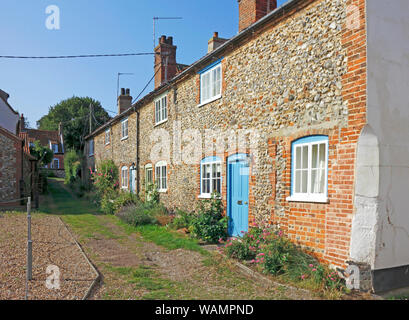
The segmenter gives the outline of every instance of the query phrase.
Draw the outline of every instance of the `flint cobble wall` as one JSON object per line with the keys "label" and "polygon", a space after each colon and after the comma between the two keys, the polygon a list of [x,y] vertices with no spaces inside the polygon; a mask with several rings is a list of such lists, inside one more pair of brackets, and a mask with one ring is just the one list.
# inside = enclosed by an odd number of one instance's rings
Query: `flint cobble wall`
{"label": "flint cobble wall", "polygon": [[21,161],[22,143],[17,137],[14,139],[10,137],[12,135],[4,134],[0,131],[0,206],[5,205],[11,205],[17,203],[17,202],[6,203],[6,202],[20,198],[19,184],[21,177]]}
{"label": "flint cobble wall", "polygon": [[[365,0],[328,0],[314,1],[308,0],[275,23],[258,31],[240,45],[226,49],[222,61],[222,98],[199,107],[200,75],[193,73],[168,89],[168,121],[155,127],[154,120],[155,103],[151,100],[140,108],[139,172],[142,195],[144,191],[145,165],[162,160],[168,161],[168,191],[161,194],[161,201],[170,209],[194,210],[199,200],[200,186],[200,158],[216,154],[209,146],[223,135],[224,148],[220,155],[224,162],[222,168],[222,181],[223,199],[226,206],[226,156],[239,152],[251,153],[256,159],[250,169],[249,222],[268,222],[278,224],[291,239],[314,252],[321,260],[343,268],[349,255],[350,230],[353,211],[353,193],[356,143],[362,128],[366,122],[366,61]],[[288,202],[286,198],[290,195],[291,179],[291,143],[298,138],[321,133],[329,137],[328,192],[329,202],[325,204]],[[104,137],[103,133],[96,138],[96,159],[113,158],[118,165],[131,162],[135,154],[131,141],[107,148],[100,142]],[[238,146],[234,135],[241,130],[249,130],[256,134],[258,142],[247,146]],[[186,152],[193,144],[183,140],[189,136],[195,136],[193,145],[202,145],[202,152],[190,163],[186,163]],[[162,138],[163,145],[168,145],[159,156],[153,159],[159,139],[152,139],[156,135]],[[356,15],[352,29],[349,21],[353,4]],[[114,129],[111,139],[120,138],[120,132]],[[213,132],[214,137],[209,139],[209,132]],[[129,122],[130,133],[133,125]],[[182,134],[179,143],[179,130]]]}

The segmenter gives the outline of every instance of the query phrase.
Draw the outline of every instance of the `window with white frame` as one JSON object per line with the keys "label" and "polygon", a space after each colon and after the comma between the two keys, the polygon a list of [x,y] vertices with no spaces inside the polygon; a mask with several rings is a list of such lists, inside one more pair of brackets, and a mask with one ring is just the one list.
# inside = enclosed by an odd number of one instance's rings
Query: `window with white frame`
{"label": "window with white frame", "polygon": [[155,166],[155,180],[157,188],[159,192],[166,192],[167,190],[167,163],[164,161],[159,161]]}
{"label": "window with white frame", "polygon": [[145,167],[145,185],[147,186],[153,183],[153,171],[152,164],[147,164]]}
{"label": "window with white frame", "polygon": [[51,168],[55,169],[59,169],[59,159],[55,158],[52,160],[51,167]]}
{"label": "window with white frame", "polygon": [[121,185],[122,189],[127,189],[128,187],[128,167],[124,166],[121,170]]}
{"label": "window with white frame", "polygon": [[123,140],[127,138],[128,138],[128,118],[127,118],[121,121],[121,139]]}
{"label": "window with white frame", "polygon": [[54,154],[58,153],[58,144],[54,144],[53,142],[52,146],[52,150]]}
{"label": "window with white frame", "polygon": [[213,192],[221,193],[222,178],[221,177],[221,159],[218,157],[207,157],[201,161],[200,176],[201,174],[201,192],[200,197],[206,198],[210,198]]}
{"label": "window with white frame", "polygon": [[166,94],[155,100],[155,124],[159,124],[164,122],[167,121],[168,116],[167,103],[167,96]]}
{"label": "window with white frame", "polygon": [[106,129],[105,134],[105,145],[108,145],[110,142],[110,129],[108,129],[110,128]]}
{"label": "window with white frame", "polygon": [[291,184],[291,196],[286,200],[291,201],[318,202],[327,202],[328,166],[328,137],[324,136],[311,136],[309,137],[302,138],[292,143],[292,161]]}
{"label": "window with white frame", "polygon": [[94,141],[93,139],[89,141],[89,156],[93,156],[94,154]]}
{"label": "window with white frame", "polygon": [[217,64],[202,72],[200,76],[200,103],[203,104],[210,102],[221,97],[222,81],[222,70],[221,63],[217,63]]}

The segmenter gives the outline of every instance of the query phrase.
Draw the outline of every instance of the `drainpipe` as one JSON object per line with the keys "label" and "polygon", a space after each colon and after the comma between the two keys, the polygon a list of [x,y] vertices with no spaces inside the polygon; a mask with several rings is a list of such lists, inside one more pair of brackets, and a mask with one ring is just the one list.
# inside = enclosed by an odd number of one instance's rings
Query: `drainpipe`
{"label": "drainpipe", "polygon": [[140,174],[139,169],[140,171],[139,160],[139,137],[140,125],[139,127],[140,121],[140,117],[139,113],[136,109],[136,107],[134,107],[134,110],[136,114],[136,188],[137,194],[139,197],[140,191]]}

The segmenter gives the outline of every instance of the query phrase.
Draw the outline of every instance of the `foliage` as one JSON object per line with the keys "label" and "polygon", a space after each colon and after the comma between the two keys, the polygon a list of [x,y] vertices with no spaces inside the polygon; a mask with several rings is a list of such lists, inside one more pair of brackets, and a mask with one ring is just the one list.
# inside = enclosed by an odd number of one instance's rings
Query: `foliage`
{"label": "foliage", "polygon": [[149,210],[144,210],[138,205],[134,204],[126,207],[125,207],[117,213],[117,216],[124,222],[133,226],[138,226],[152,224],[156,224],[157,222],[156,218],[153,216]]}
{"label": "foliage", "polygon": [[41,168],[47,165],[52,161],[54,154],[52,150],[47,147],[41,145],[40,141],[35,141],[33,146],[30,147],[30,151],[31,155],[32,155],[39,160],[39,164]]}
{"label": "foliage", "polygon": [[64,157],[65,179],[65,184],[71,184],[75,182],[77,180],[79,172],[81,168],[81,158],[79,154],[74,150],[69,150],[71,151],[66,152]]}
{"label": "foliage", "polygon": [[115,199],[117,199],[119,192],[118,169],[113,161],[114,160],[103,160],[98,166],[96,172],[92,172],[92,176],[91,176],[96,192],[96,196],[103,212],[109,214],[113,214],[116,208],[115,203]]}
{"label": "foliage", "polygon": [[91,117],[92,129],[96,128],[110,120],[110,117],[106,111],[101,106],[100,102],[88,97],[74,97],[64,100],[49,108],[48,114],[42,117],[37,123],[37,127],[42,130],[58,130],[60,122],[64,123],[63,130],[65,145],[67,149],[83,150],[84,144],[84,137],[89,134],[89,116],[90,106],[92,103],[93,109],[93,117]]}
{"label": "foliage", "polygon": [[235,240],[231,240],[226,244],[225,249],[225,253],[230,257],[240,260],[245,260],[254,259],[256,255],[249,247],[246,242],[236,239]]}
{"label": "foliage", "polygon": [[221,200],[218,194],[214,193],[211,199],[203,201],[199,205],[198,214],[193,219],[191,226],[189,228],[193,235],[202,240],[211,243],[216,243],[220,239],[225,239],[227,236],[227,219],[229,218],[223,216],[223,205]]}
{"label": "foliage", "polygon": [[128,192],[120,192],[118,196],[114,201],[114,211],[117,212],[123,208],[124,207],[126,207],[132,204],[136,204],[138,202],[138,198],[134,193]]}
{"label": "foliage", "polygon": [[188,228],[192,225],[194,218],[193,214],[182,211],[183,210],[176,209],[176,212],[175,217],[172,221],[171,223],[171,227],[175,229],[179,229],[183,228],[190,229]]}
{"label": "foliage", "polygon": [[158,204],[159,202],[159,192],[158,192],[156,184],[152,183],[151,183],[146,186],[146,201],[152,204]]}
{"label": "foliage", "polygon": [[243,234],[242,239],[231,239],[226,242],[224,248],[224,253],[230,257],[242,260],[248,260],[266,273],[286,278],[292,281],[310,281],[316,287],[326,290],[343,290],[344,286],[343,281],[336,271],[332,271],[319,263],[317,259],[305,252],[283,235],[282,231],[272,226],[265,226],[262,228],[255,224],[248,232]]}
{"label": "foliage", "polygon": [[[147,201],[143,202],[139,200],[136,196],[129,198],[129,196],[123,196],[123,199],[128,199],[127,205],[122,206],[117,212],[116,215],[123,221],[131,225],[135,226],[149,224],[160,224],[165,225],[164,221],[169,222],[171,218],[166,209],[163,205],[159,203],[155,204]],[[131,198],[132,202],[129,201]]]}

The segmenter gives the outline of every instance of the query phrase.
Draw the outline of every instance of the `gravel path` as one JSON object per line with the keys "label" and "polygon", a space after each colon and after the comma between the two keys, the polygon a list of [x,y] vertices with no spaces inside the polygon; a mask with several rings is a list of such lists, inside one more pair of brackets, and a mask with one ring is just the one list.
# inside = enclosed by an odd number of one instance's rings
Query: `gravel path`
{"label": "gravel path", "polygon": [[[96,275],[69,232],[58,216],[32,214],[33,265],[33,278],[28,287],[28,299],[40,300],[63,300],[82,299],[93,282]],[[17,213],[5,213],[0,218],[0,300],[18,300],[25,299],[26,255],[27,219],[25,214]],[[46,269],[50,265],[58,266],[60,273],[60,289],[47,289],[45,280],[51,275],[46,273]]]}

